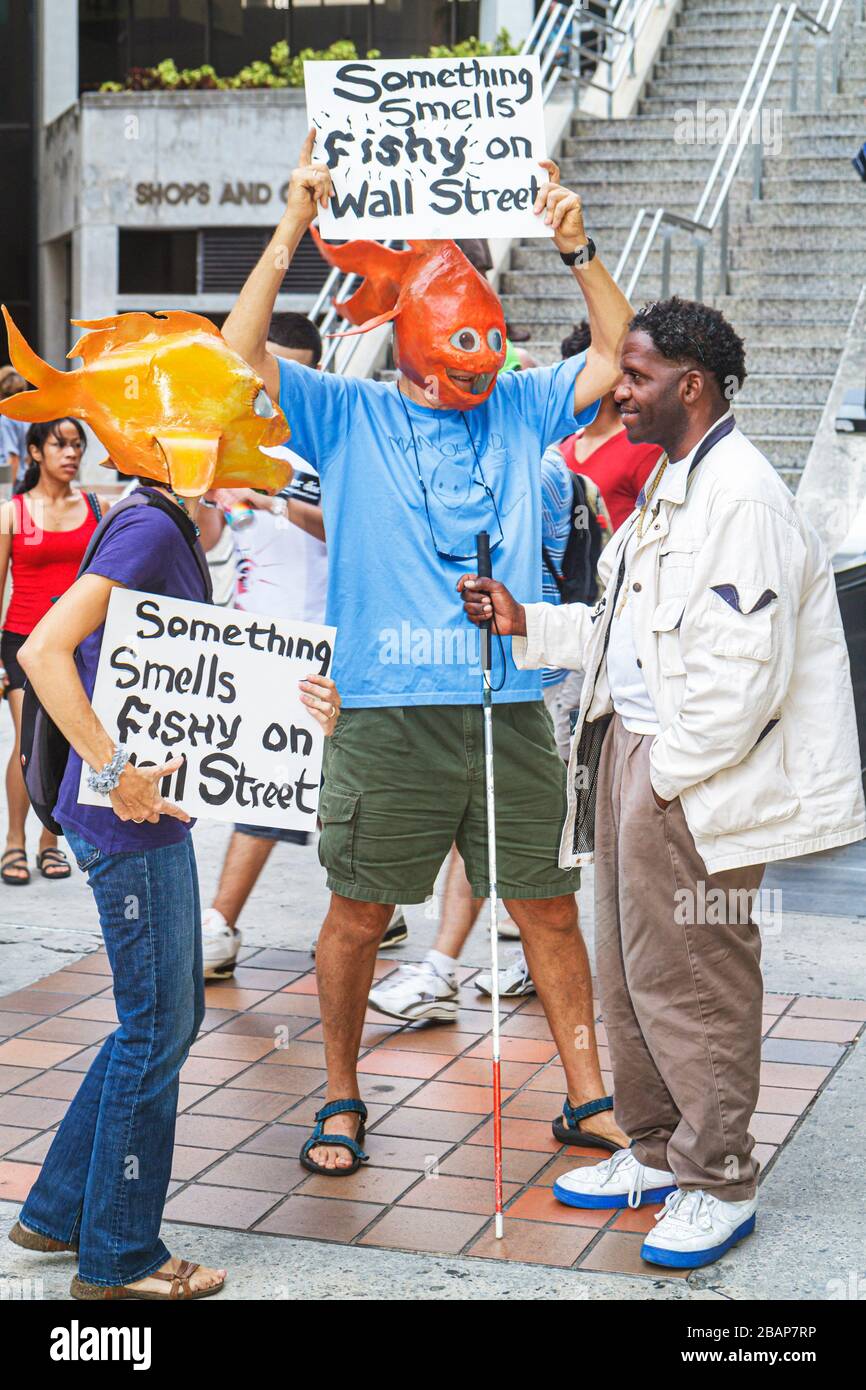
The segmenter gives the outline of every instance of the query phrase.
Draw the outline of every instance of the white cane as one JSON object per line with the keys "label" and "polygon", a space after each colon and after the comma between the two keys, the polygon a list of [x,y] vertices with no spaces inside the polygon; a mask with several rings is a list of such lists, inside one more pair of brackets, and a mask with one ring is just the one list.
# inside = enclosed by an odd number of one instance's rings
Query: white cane
{"label": "white cane", "polygon": [[[490,620],[481,626],[481,659],[483,678],[483,703],[489,890],[489,924],[491,959],[492,1041],[493,1073],[494,1194],[495,1198],[495,1235],[498,1240],[503,1236],[502,1134],[501,1123],[500,1007],[499,986],[495,809],[490,645],[491,625]],[[478,577],[492,578],[489,537],[488,532],[480,532],[476,539]]]}

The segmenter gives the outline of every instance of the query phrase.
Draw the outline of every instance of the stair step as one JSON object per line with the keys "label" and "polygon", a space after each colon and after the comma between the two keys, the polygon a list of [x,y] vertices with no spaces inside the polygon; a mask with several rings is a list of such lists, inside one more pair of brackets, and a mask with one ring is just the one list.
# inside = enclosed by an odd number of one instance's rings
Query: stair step
{"label": "stair step", "polygon": [[749,203],[749,220],[753,226],[761,227],[788,228],[801,227],[805,229],[826,228],[825,237],[832,231],[832,238],[835,243],[835,229],[843,227],[864,229],[864,210],[862,200],[859,205],[856,200],[850,202],[831,199],[810,200],[806,203],[770,198],[759,201]]}
{"label": "stair step", "polygon": [[824,296],[820,292],[810,295],[796,295],[793,291],[786,295],[774,295],[766,293],[763,287],[758,295],[728,295],[718,297],[715,302],[718,308],[733,319],[748,312],[759,312],[763,322],[770,324],[798,324],[802,327],[817,325],[840,325],[843,330],[848,326],[860,289],[859,285],[847,296]]}
{"label": "stair step", "polygon": [[[823,409],[834,380],[833,374],[817,374],[809,372],[798,374],[788,374],[762,371],[763,361],[758,361],[758,370],[749,372],[746,381],[737,396],[735,405],[738,409],[740,404],[774,404],[780,401],[794,402],[798,405],[814,405]],[[747,354],[747,368],[751,358]]]}
{"label": "stair step", "polygon": [[808,438],[810,444],[819,426],[823,408],[823,404],[805,405],[778,403],[771,404],[753,403],[738,396],[736,406],[738,422],[745,433],[752,437],[756,434],[780,433],[792,437],[797,436]]}
{"label": "stair step", "polygon": [[834,227],[831,241],[826,228],[818,228],[812,223],[795,226],[776,226],[772,238],[768,238],[766,228],[753,223],[741,226],[732,233],[732,245],[735,252],[737,247],[748,251],[757,249],[775,257],[792,252],[800,252],[809,257],[813,255],[823,257],[829,244],[834,249],[827,254],[842,254],[846,251],[866,252],[866,225],[853,225]]}
{"label": "stair step", "polygon": [[[824,250],[818,241],[813,248],[805,248],[794,238],[791,246],[785,250],[775,245],[738,243],[730,249],[730,265],[732,272],[759,272],[790,276],[796,267],[788,262],[786,251],[804,252],[800,268],[818,270],[821,275],[836,275],[846,273],[866,281],[866,234],[860,248]],[[820,267],[815,263],[820,253]],[[785,268],[780,271],[780,262]]]}
{"label": "stair step", "polygon": [[[752,270],[730,270],[729,277],[731,293],[736,295],[784,292],[786,287],[791,288],[792,276],[788,273],[773,273],[763,269]],[[820,294],[825,293],[840,299],[856,300],[863,282],[863,274],[839,272],[831,275],[822,263],[819,278]],[[798,293],[797,302],[801,303],[804,297]]]}

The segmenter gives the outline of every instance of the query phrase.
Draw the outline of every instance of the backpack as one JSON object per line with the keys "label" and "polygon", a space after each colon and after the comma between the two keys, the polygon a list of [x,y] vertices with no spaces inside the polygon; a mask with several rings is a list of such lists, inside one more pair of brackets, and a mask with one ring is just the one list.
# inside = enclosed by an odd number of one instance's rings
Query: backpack
{"label": "backpack", "polygon": [[571,476],[572,488],[571,525],[560,572],[556,568],[548,551],[542,546],[543,562],[555,581],[562,604],[580,602],[594,604],[598,596],[597,564],[601,551],[612,533],[609,515],[598,488],[587,476],[572,472]]}
{"label": "backpack", "polygon": [[[33,808],[44,827],[56,835],[64,833],[53,815],[69,756],[69,742],[45,710],[31,684],[26,682],[24,688],[21,735],[21,761],[25,784]],[[84,574],[107,530],[121,512],[143,505],[152,506],[171,516],[192,549],[205,581],[207,601],[211,601],[212,592],[209,573],[197,542],[195,527],[181,509],[158,492],[142,488],[117,503],[105,514],[92,536],[78,570],[77,579]]]}

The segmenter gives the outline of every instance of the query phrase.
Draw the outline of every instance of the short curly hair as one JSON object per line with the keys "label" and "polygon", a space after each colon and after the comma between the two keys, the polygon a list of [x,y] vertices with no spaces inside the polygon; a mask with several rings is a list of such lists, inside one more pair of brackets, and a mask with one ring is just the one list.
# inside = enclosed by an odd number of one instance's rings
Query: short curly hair
{"label": "short curly hair", "polygon": [[649,304],[635,314],[629,325],[630,330],[645,332],[651,339],[658,352],[669,361],[696,361],[713,375],[724,398],[731,398],[734,382],[738,391],[746,379],[745,350],[743,341],[719,311],[702,303],[674,298]]}

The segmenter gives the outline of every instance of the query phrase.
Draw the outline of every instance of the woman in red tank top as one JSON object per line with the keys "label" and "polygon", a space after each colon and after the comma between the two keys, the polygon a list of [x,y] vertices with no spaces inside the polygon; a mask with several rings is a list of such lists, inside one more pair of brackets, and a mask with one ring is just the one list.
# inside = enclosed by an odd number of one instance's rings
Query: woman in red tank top
{"label": "woman in red tank top", "polygon": [[[30,426],[27,435],[29,466],[16,494],[0,507],[0,594],[4,591],[11,560],[12,593],[6,612],[0,644],[0,656],[6,677],[6,689],[15,730],[15,743],[6,772],[8,819],[6,850],[0,858],[0,879],[11,886],[30,883],[25,846],[25,823],[30,806],[20,765],[20,739],[24,676],[17,659],[18,649],[55,600],[72,585],[92,533],[110,501],[73,487],[87,440],[78,421],[65,419]],[[57,837],[43,829],[36,861],[40,872],[48,879],[69,878],[70,868],[65,853],[57,848]]]}

